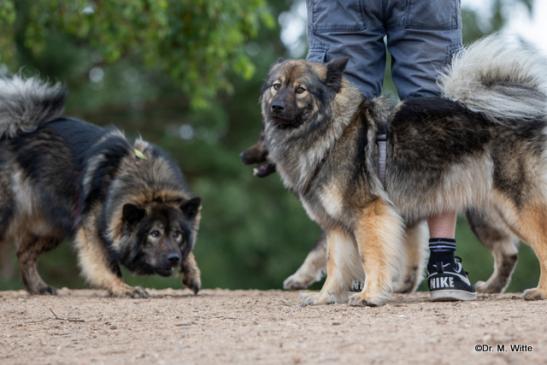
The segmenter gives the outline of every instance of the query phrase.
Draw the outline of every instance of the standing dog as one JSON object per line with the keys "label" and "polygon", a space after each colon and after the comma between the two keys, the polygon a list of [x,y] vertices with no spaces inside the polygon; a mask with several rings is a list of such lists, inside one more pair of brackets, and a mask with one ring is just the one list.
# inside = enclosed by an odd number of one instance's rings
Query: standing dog
{"label": "standing dog", "polygon": [[[494,269],[490,277],[485,281],[477,281],[474,286],[477,291],[483,293],[496,293],[503,292],[509,284],[517,261],[518,247],[518,240],[511,232],[496,211],[479,211],[470,208],[465,214],[472,230],[481,243],[492,253],[494,264]],[[427,241],[422,234],[415,240],[408,240],[402,246],[401,256],[404,260],[403,271],[394,279],[393,286],[394,292],[407,293],[416,290],[421,280],[427,256]],[[327,243],[324,233],[316,242],[298,269],[283,281],[283,288],[287,290],[295,290],[304,289],[316,282],[322,280],[326,273],[327,253]],[[240,156],[243,163],[256,166],[253,170],[254,176],[265,177],[275,172],[275,165],[269,159],[262,132],[257,142],[242,152]],[[355,282],[352,282],[352,290],[356,290]]]}
{"label": "standing dog", "polygon": [[[342,77],[348,59],[336,59],[324,65],[300,61],[286,61],[273,66],[261,94],[261,106],[268,157],[275,165],[286,187],[299,197],[309,216],[321,225],[327,236],[327,278],[318,296],[306,299],[308,304],[347,302],[352,305],[382,305],[388,299],[394,277],[400,266],[398,262],[404,237],[416,237],[415,232],[426,217],[447,211],[474,209],[495,211],[512,232],[531,245],[540,261],[541,273],[538,287],[525,291],[524,299],[543,299],[547,297],[547,117],[547,63],[533,50],[494,35],[478,42],[459,54],[440,81],[443,97],[414,98],[400,103],[393,108],[382,99],[367,100]],[[347,289],[354,277],[365,278],[363,291],[348,298]],[[386,132],[388,145],[386,151],[382,151],[377,136]],[[379,161],[386,152],[385,175]]]}
{"label": "standing dog", "polygon": [[39,255],[56,247],[65,237],[74,236],[82,273],[91,285],[105,289],[115,296],[147,297],[146,291],[138,287],[131,287],[121,280],[120,264],[139,274],[159,274],[168,277],[177,266],[183,274],[183,283],[197,293],[200,287],[200,273],[192,253],[200,220],[200,198],[192,197],[176,164],[160,149],[140,139],[132,143],[117,129],[107,129],[74,119],[62,117],[65,92],[59,85],[51,86],[36,79],[12,78],[0,79],[0,246],[11,242],[15,244],[24,285],[30,294],[54,294],[55,290],[43,281],[36,268]]}

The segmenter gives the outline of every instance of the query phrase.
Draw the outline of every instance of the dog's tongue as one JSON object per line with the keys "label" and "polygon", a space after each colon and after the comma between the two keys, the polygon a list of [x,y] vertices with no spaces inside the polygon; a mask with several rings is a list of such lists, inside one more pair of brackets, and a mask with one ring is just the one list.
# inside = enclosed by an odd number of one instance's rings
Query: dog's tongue
{"label": "dog's tongue", "polygon": [[265,177],[275,172],[276,168],[275,169],[275,164],[269,163],[262,163],[253,169],[253,175],[257,177]]}

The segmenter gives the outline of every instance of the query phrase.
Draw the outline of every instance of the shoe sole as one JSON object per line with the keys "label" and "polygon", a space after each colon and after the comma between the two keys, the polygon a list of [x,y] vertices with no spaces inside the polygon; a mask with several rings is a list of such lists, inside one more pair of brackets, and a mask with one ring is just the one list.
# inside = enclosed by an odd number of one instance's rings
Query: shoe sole
{"label": "shoe sole", "polygon": [[471,292],[463,290],[454,290],[445,289],[441,290],[431,291],[431,297],[432,301],[467,301],[476,300],[477,296],[476,292]]}

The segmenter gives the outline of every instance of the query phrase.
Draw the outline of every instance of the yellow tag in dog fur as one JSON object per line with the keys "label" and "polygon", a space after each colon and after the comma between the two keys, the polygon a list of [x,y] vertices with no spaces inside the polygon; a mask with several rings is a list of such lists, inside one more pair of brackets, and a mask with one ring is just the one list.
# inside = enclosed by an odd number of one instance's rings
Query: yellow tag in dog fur
{"label": "yellow tag in dog fur", "polygon": [[142,160],[146,160],[147,158],[144,154],[143,152],[138,149],[135,148],[134,151],[135,156],[140,159]]}

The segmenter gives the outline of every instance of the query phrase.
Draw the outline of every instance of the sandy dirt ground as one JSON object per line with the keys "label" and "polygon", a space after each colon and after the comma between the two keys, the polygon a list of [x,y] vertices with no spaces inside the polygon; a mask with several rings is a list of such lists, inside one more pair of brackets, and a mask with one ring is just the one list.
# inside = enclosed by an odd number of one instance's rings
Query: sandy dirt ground
{"label": "sandy dirt ground", "polygon": [[[299,364],[466,364],[547,364],[547,302],[525,302],[515,295],[483,296],[477,302],[457,303],[430,303],[424,293],[396,297],[388,304],[379,308],[354,308],[343,305],[301,307],[299,293],[275,291],[247,291],[205,290],[195,297],[186,291],[170,290],[153,291],[150,299],[125,299],[109,298],[101,291],[63,289],[57,297],[32,297],[21,291],[0,292],[0,364]],[[528,352],[512,351],[510,345],[529,345]],[[505,351],[498,351],[498,345],[504,345]]]}

